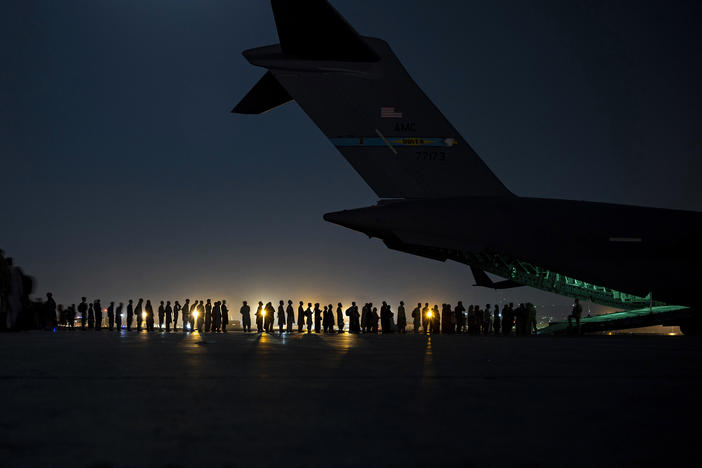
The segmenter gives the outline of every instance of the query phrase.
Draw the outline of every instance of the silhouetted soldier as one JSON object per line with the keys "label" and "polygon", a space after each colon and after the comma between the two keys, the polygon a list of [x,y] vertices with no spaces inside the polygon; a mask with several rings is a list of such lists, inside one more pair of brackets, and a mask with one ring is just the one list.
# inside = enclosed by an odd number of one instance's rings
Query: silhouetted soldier
{"label": "silhouetted soldier", "polygon": [[137,331],[141,331],[142,329],[142,324],[144,320],[145,317],[142,304],[143,304],[143,300],[144,299],[140,298],[137,303],[135,310],[135,314],[137,323]]}
{"label": "silhouetted soldier", "polygon": [[158,318],[159,328],[162,329],[163,327],[164,320],[165,316],[165,311],[164,302],[162,299],[158,308]]}
{"label": "silhouetted soldier", "polygon": [[86,328],[86,324],[88,317],[88,306],[86,302],[86,298],[82,297],[77,309],[81,316],[81,329],[85,330]]}
{"label": "silhouetted soldier", "polygon": [[580,334],[580,322],[582,311],[582,307],[579,302],[578,297],[574,298],[574,302],[571,314],[568,317],[568,321],[569,327],[572,327],[572,320],[575,319],[576,323],[576,333]]}
{"label": "silhouetted soldier", "polygon": [[212,332],[219,332],[221,325],[221,303],[218,301],[216,301],[212,310]]}
{"label": "silhouetted soldier", "polygon": [[315,303],[314,310],[314,322],[315,332],[317,333],[321,333],[321,322],[322,318],[321,314],[322,312],[319,307],[319,303]]}
{"label": "silhouetted soldier", "polygon": [[282,334],[283,332],[284,327],[286,323],[286,317],[284,305],[284,301],[280,299],[279,304],[279,305],[277,309],[277,317],[278,321],[279,333]]}
{"label": "silhouetted soldier", "polygon": [[263,324],[264,316],[265,312],[264,311],[263,304],[260,300],[255,314],[256,318],[256,322],[257,330],[258,333],[263,333]]}
{"label": "silhouetted soldier", "polygon": [[145,319],[147,332],[153,332],[154,330],[155,319],[152,304],[151,306],[150,300],[147,299],[144,309],[146,315]]}
{"label": "silhouetted soldier", "polygon": [[[173,327],[174,333],[177,329],[178,322],[179,316],[181,314],[179,314],[182,308],[178,301],[175,301],[173,308]],[[185,326],[185,320],[183,320],[183,326]]]}
{"label": "silhouetted soldier", "polygon": [[188,328],[189,323],[192,331],[194,328],[190,313],[190,302],[189,298],[186,298],[181,310],[183,326],[183,332],[186,333]]}
{"label": "silhouetted soldier", "polygon": [[107,309],[108,324],[108,328],[111,332],[114,328],[115,319],[114,314],[114,302],[110,302],[110,304]]}
{"label": "silhouetted soldier", "polygon": [[313,322],[313,313],[311,308],[312,304],[308,303],[307,309],[305,310],[305,314],[307,329],[307,333],[310,335]]}
{"label": "silhouetted soldier", "polygon": [[226,333],[226,326],[228,325],[229,321],[228,308],[226,305],[226,300],[222,300],[221,305],[221,319],[222,325],[221,329],[223,333]]}
{"label": "silhouetted soldier", "polygon": [[292,300],[288,300],[287,307],[286,306],[287,322],[287,332],[292,334],[293,330],[293,326],[295,323],[295,313],[294,309],[292,305],[293,304]]}
{"label": "silhouetted soldier", "polygon": [[115,324],[118,331],[121,331],[122,326],[123,310],[123,304],[124,303],[120,302],[116,310],[115,317]]}
{"label": "silhouetted soldier", "polygon": [[102,326],[103,317],[102,314],[103,313],[101,304],[99,299],[95,301],[94,305],[95,325],[95,329],[97,330],[101,330]]}
{"label": "silhouetted soldier", "polygon": [[349,333],[360,333],[361,330],[360,325],[360,315],[358,311],[358,308],[355,302],[352,302],[351,307],[346,310],[346,314],[349,318]]}
{"label": "silhouetted soldier", "polygon": [[305,322],[305,313],[303,305],[303,301],[299,301],[297,320],[298,330],[299,333],[302,333],[304,328]]}
{"label": "silhouetted soldier", "polygon": [[493,317],[493,330],[496,336],[501,334],[501,317],[499,313],[499,305],[496,304],[494,308]]}
{"label": "silhouetted soldier", "polygon": [[337,316],[337,325],[338,331],[339,333],[343,333],[345,325],[344,319],[344,315],[341,303],[338,303],[337,308],[336,314]]}
{"label": "silhouetted soldier", "polygon": [[250,306],[248,306],[247,301],[243,301],[243,304],[240,310],[240,313],[242,317],[242,327],[244,332],[250,332],[251,330]]}
{"label": "silhouetted soldier", "polygon": [[164,310],[165,321],[166,327],[166,332],[170,332],[171,325],[172,321],[172,315],[173,311],[171,306],[170,301],[166,301],[166,306]]}
{"label": "silhouetted soldier", "polygon": [[212,321],[212,306],[211,299],[207,299],[207,301],[204,307],[204,324],[205,332],[210,332]]}

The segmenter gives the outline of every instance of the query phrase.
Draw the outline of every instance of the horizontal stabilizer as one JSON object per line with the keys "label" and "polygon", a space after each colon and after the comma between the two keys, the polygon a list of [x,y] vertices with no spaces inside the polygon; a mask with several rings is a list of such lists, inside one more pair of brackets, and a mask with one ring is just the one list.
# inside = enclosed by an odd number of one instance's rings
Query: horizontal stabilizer
{"label": "horizontal stabilizer", "polygon": [[306,60],[363,61],[375,61],[379,58],[370,46],[366,44],[352,26],[325,0],[272,0],[272,6],[283,54]]}
{"label": "horizontal stabilizer", "polygon": [[232,111],[233,113],[246,114],[261,114],[287,103],[293,100],[285,88],[284,89],[269,70]]}
{"label": "horizontal stabilizer", "polygon": [[471,270],[473,274],[476,283],[474,286],[486,287],[497,290],[508,289],[525,286],[524,285],[511,280],[507,280],[496,282],[492,281],[484,271],[475,267],[471,266]]}

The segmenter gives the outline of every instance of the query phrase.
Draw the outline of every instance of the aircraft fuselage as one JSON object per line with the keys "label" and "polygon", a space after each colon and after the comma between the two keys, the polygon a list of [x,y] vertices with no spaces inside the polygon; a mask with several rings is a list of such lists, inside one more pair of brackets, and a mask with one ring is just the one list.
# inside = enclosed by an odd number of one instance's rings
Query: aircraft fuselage
{"label": "aircraft fuselage", "polygon": [[510,256],[578,279],[641,296],[651,293],[656,300],[695,307],[696,266],[701,259],[702,213],[590,202],[514,197],[470,197],[466,198],[382,201],[376,206],[325,214],[326,220],[386,241],[395,246],[408,246],[479,253],[488,252]]}

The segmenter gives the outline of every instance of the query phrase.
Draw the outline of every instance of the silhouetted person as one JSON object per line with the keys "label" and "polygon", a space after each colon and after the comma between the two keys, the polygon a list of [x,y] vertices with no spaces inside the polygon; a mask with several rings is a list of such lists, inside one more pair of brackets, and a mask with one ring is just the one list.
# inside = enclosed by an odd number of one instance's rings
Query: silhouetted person
{"label": "silhouetted person", "polygon": [[264,329],[263,325],[264,323],[264,316],[265,314],[263,304],[260,300],[255,314],[256,318],[256,322],[257,330],[258,333],[263,333]]}
{"label": "silhouetted person", "polygon": [[390,310],[390,306],[383,300],[381,307],[380,316],[382,333],[389,333],[393,332],[392,327],[392,314]]}
{"label": "silhouetted person", "polygon": [[520,336],[524,334],[524,304],[521,302],[515,312],[515,330],[517,335]]}
{"label": "silhouetted person", "polygon": [[166,328],[166,332],[170,332],[172,321],[172,314],[173,312],[172,307],[170,301],[166,301],[166,306],[164,310],[165,322]]}
{"label": "silhouetted person", "polygon": [[[173,308],[173,330],[176,331],[177,329],[178,324],[179,314],[180,313],[182,308],[178,301],[175,301]],[[185,320],[183,320],[183,324],[185,325]]]}
{"label": "silhouetted person", "polygon": [[397,317],[397,329],[399,333],[406,333],[406,329],[407,323],[404,302],[400,300],[400,305],[398,306]]}
{"label": "silhouetted person", "polygon": [[319,303],[315,303],[314,310],[314,322],[315,332],[317,333],[321,333],[321,327],[322,315],[321,317],[322,312],[319,307]]}
{"label": "silhouetted person", "polygon": [[492,322],[491,309],[490,310],[491,305],[487,303],[483,314],[482,333],[485,335],[489,335],[490,333],[491,326]]}
{"label": "silhouetted person", "polygon": [[456,325],[456,333],[463,333],[465,329],[465,309],[462,303],[462,301],[458,301],[458,303],[455,309]]}
{"label": "silhouetted person", "polygon": [[110,302],[110,304],[107,309],[108,327],[109,330],[112,331],[114,330],[115,319],[114,314],[114,302]]}
{"label": "silhouetted person", "polygon": [[271,302],[268,302],[264,308],[265,312],[264,328],[267,333],[273,333],[274,324],[275,318],[275,310]]}
{"label": "silhouetted person", "polygon": [[292,300],[288,300],[287,307],[286,306],[287,324],[287,332],[292,334],[293,330],[293,326],[295,323],[295,312],[292,304],[293,304]]}
{"label": "silhouetted person", "polygon": [[305,310],[305,314],[307,329],[307,333],[310,335],[313,322],[313,313],[311,308],[312,304],[308,303],[307,309]]}
{"label": "silhouetted person", "polygon": [[221,331],[226,334],[226,328],[229,322],[229,319],[228,308],[226,304],[226,300],[222,300],[221,305],[221,324],[222,322]]}
{"label": "silhouetted person", "polygon": [[331,305],[325,306],[324,307],[322,315],[323,319],[323,328],[325,333],[331,333],[334,331],[333,328],[334,321],[333,314],[333,309]]}
{"label": "silhouetted person", "polygon": [[429,313],[431,309],[430,308],[428,303],[425,303],[425,305],[422,309],[422,322],[423,332],[425,333],[429,332],[430,328],[430,315]]}
{"label": "silhouetted person", "polygon": [[165,316],[165,312],[164,301],[160,301],[160,304],[158,308],[158,318],[159,328],[162,329],[163,327],[164,320]]}
{"label": "silhouetted person", "polygon": [[244,332],[251,332],[251,325],[250,308],[247,303],[247,301],[243,301],[243,304],[240,310],[240,313],[242,317],[242,328]]}
{"label": "silhouetted person", "polygon": [[205,322],[206,311],[204,301],[201,300],[197,306],[196,311],[197,318],[196,323],[197,329],[199,333],[202,333]]}
{"label": "silhouetted person", "polygon": [[302,333],[304,328],[305,322],[305,313],[303,305],[303,301],[299,301],[297,320],[298,330],[299,333]]}
{"label": "silhouetted person", "polygon": [[221,303],[218,301],[216,301],[212,310],[212,332],[219,332],[221,327]]}
{"label": "silhouetted person", "polygon": [[337,308],[336,314],[337,316],[337,325],[338,331],[339,333],[343,333],[345,325],[344,318],[344,316],[341,303],[338,303]]}
{"label": "silhouetted person", "polygon": [[101,304],[99,299],[97,300],[96,300],[94,304],[95,324],[95,329],[97,330],[101,330],[102,326],[103,317],[102,314],[103,313]]}
{"label": "silhouetted person", "polygon": [[81,316],[81,329],[85,330],[88,317],[88,306],[86,302],[86,298],[82,297],[77,309]]}
{"label": "silhouetted person", "polygon": [[349,317],[349,333],[360,333],[361,329],[360,324],[360,315],[358,311],[358,308],[355,302],[352,302],[351,307],[346,310],[346,316]]}
{"label": "silhouetted person", "polygon": [[144,308],[146,315],[146,323],[147,331],[152,332],[155,330],[155,318],[153,308],[149,300],[147,300]]}
{"label": "silhouetted person", "polygon": [[440,333],[440,323],[441,317],[440,317],[438,305],[435,304],[432,309],[432,320],[431,325],[432,333]]}
{"label": "silhouetted person", "polygon": [[134,312],[136,317],[137,325],[137,331],[141,331],[142,329],[142,324],[144,320],[145,316],[145,312],[143,310],[143,299],[140,298],[138,301]]}
{"label": "silhouetted person", "polygon": [[504,336],[508,336],[512,334],[512,330],[514,323],[513,307],[513,303],[510,303],[504,307],[502,313],[502,333]]}
{"label": "silhouetted person", "polygon": [[183,326],[183,332],[186,333],[188,329],[188,324],[190,324],[190,329],[193,330],[194,328],[191,317],[190,302],[189,298],[187,298],[184,303],[181,309],[182,318]]}
{"label": "silhouetted person", "polygon": [[535,306],[531,303],[526,303],[527,311],[527,334],[537,334],[536,314],[536,310]]}
{"label": "silhouetted person", "polygon": [[49,329],[53,329],[56,325],[56,312],[57,306],[52,293],[48,292],[46,295],[48,300],[44,304],[44,318],[43,320],[44,324],[44,328]]}
{"label": "silhouetted person", "polygon": [[365,333],[369,332],[370,328],[370,308],[368,303],[367,303],[362,307],[361,316],[361,328],[363,333]]}
{"label": "silhouetted person", "polygon": [[499,305],[496,304],[494,307],[493,316],[493,330],[496,336],[501,334],[501,318],[499,309]]}
{"label": "silhouetted person", "polygon": [[413,331],[414,333],[418,333],[421,325],[421,303],[418,303],[417,307],[412,311],[411,315],[413,319]]}
{"label": "silhouetted person", "polygon": [[115,315],[115,325],[118,331],[120,331],[122,327],[123,311],[123,304],[124,303],[120,302],[116,310]]}
{"label": "silhouetted person", "polygon": [[286,321],[286,316],[284,306],[284,301],[280,299],[277,314],[279,330],[279,333],[282,334]]}
{"label": "silhouetted person", "polygon": [[207,299],[207,301],[204,307],[204,324],[205,332],[210,332],[212,321],[212,306],[211,299]]}
{"label": "silhouetted person", "polygon": [[369,315],[370,324],[371,328],[371,333],[377,334],[379,330],[379,321],[380,319],[377,308],[373,307],[372,306],[372,302],[370,305],[371,311]]}
{"label": "silhouetted person", "polygon": [[579,298],[574,298],[574,302],[571,314],[568,317],[569,327],[572,327],[572,320],[575,319],[576,323],[576,333],[580,335],[580,322],[582,311],[582,307],[579,302]]}
{"label": "silhouetted person", "polygon": [[76,307],[73,303],[69,309],[68,314],[70,328],[75,328],[76,311]]}

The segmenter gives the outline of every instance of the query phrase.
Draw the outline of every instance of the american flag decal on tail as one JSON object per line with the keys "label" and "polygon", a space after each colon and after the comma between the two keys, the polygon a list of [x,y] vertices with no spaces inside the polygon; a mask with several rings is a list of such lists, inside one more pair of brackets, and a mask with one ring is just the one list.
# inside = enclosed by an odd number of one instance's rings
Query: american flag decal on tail
{"label": "american flag decal on tail", "polygon": [[397,111],[395,107],[381,107],[380,112],[381,119],[382,118],[393,118],[398,119],[403,118],[403,113]]}

